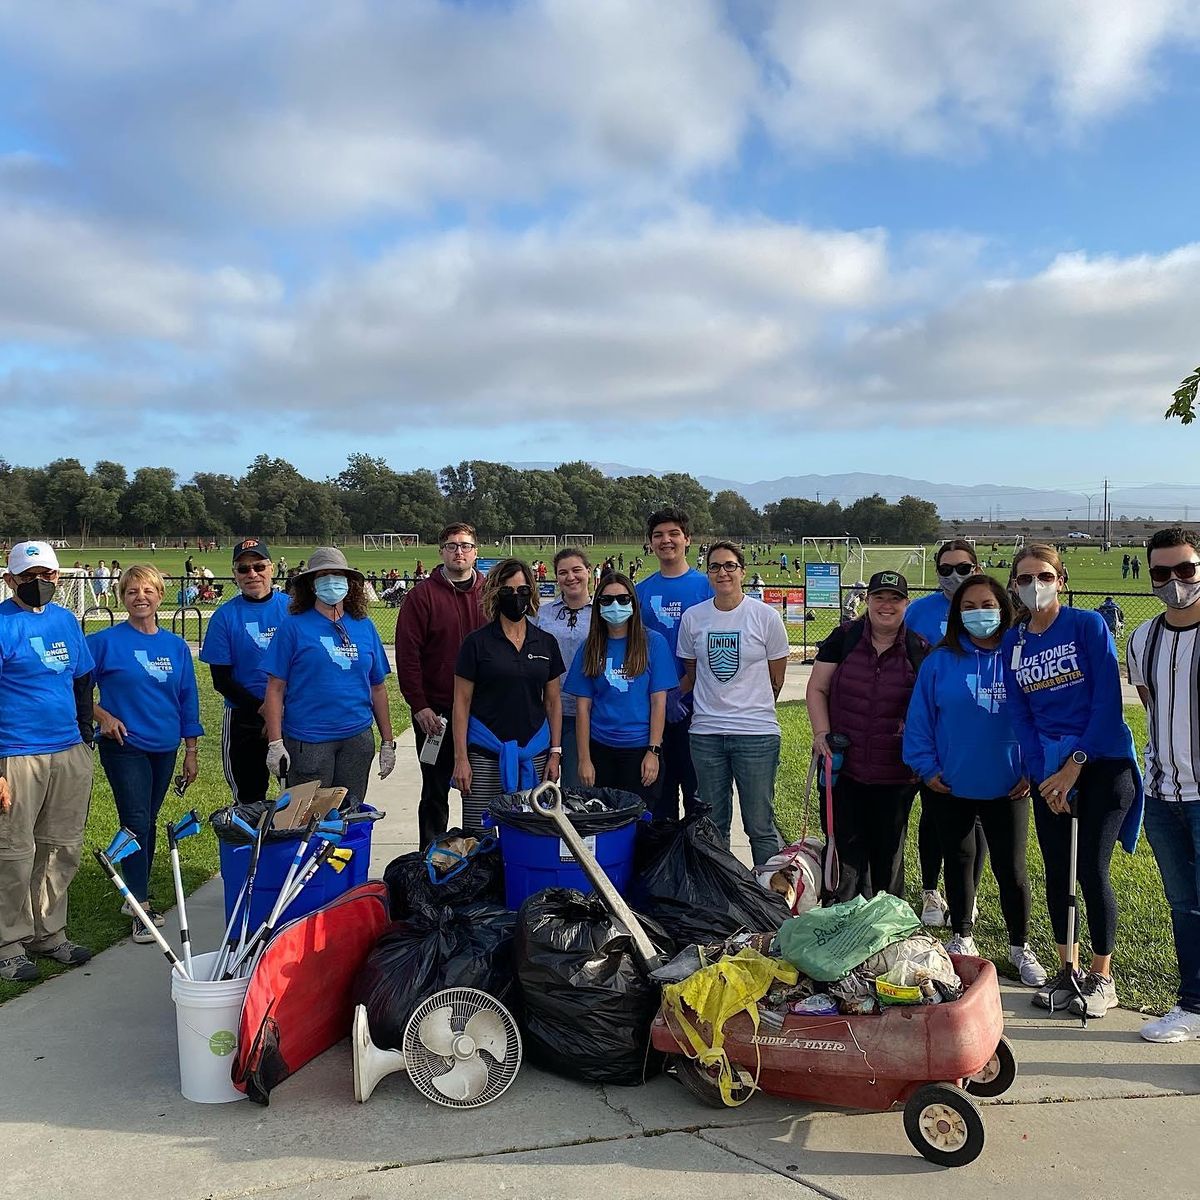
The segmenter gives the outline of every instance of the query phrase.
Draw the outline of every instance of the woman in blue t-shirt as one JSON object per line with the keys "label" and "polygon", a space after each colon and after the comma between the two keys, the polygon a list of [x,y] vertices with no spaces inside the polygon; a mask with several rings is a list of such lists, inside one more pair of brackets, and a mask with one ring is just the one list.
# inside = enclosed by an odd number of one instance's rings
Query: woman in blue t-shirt
{"label": "woman in blue t-shirt", "polygon": [[[122,870],[129,889],[158,927],[165,922],[149,899],[148,884],[155,848],[157,819],[174,773],[181,739],[186,745],[181,776],[185,787],[198,777],[197,738],[203,734],[192,655],[184,639],[158,627],[157,613],[165,594],[165,581],[156,567],[135,565],[127,569],[119,581],[118,595],[128,614],[128,619],[87,637],[95,664],[95,679],[100,695],[93,712],[99,728],[99,756],[114,795],[120,824],[135,834],[141,851],[123,860]],[[131,938],[142,945],[154,941],[151,931],[134,918]]]}
{"label": "woman in blue t-shirt", "polygon": [[589,633],[567,674],[564,690],[577,698],[576,720],[579,755],[578,777],[581,785],[617,788],[639,795],[652,809],[661,788],[660,767],[667,691],[679,684],[673,655],[663,635],[643,627],[632,579],[621,573],[608,573],[594,600]]}
{"label": "woman in blue t-shirt", "polygon": [[[1061,962],[1060,971],[1034,995],[1034,1003],[1053,1010],[1068,1004],[1078,1016],[1101,1017],[1119,1002],[1110,967],[1117,925],[1117,906],[1109,875],[1111,858],[1118,838],[1129,852],[1136,844],[1143,794],[1131,733],[1124,722],[1119,664],[1113,639],[1102,617],[1094,611],[1061,606],[1059,596],[1066,574],[1056,550],[1046,544],[1027,544],[1015,555],[1011,575],[1027,617],[1005,634],[1001,649],[1009,710],[1034,790],[1034,824],[1045,864],[1046,897]],[[1078,980],[1083,998],[1075,996],[1071,977],[1078,960],[1078,943],[1067,946],[1068,878],[1072,808],[1078,819],[1077,875],[1085,904],[1093,954],[1091,969]]]}
{"label": "woman in blue t-shirt", "polygon": [[384,681],[391,668],[376,627],[368,617],[362,573],[350,567],[342,551],[334,547],[320,547],[311,554],[306,569],[293,576],[288,617],[278,627],[261,665],[268,677],[263,713],[268,741],[266,764],[271,772],[291,785],[316,780],[324,787],[344,787],[357,801],[365,800],[375,748],[372,721],[378,726],[382,743],[379,752],[379,775],[382,780],[395,768],[395,748],[388,699]]}

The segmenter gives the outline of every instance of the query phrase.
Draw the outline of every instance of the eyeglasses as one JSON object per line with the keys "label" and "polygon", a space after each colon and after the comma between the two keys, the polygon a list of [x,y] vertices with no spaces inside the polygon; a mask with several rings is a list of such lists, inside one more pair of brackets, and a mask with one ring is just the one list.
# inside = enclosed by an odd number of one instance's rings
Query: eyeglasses
{"label": "eyeglasses", "polygon": [[947,564],[938,565],[936,569],[940,577],[947,578],[952,574],[957,574],[964,577],[973,573],[976,569],[975,564],[968,562],[951,565]]}
{"label": "eyeglasses", "polygon": [[1149,566],[1148,571],[1152,582],[1159,584],[1165,583],[1173,576],[1183,581],[1192,581],[1200,568],[1200,562],[1189,560],[1169,566]]}
{"label": "eyeglasses", "polygon": [[453,553],[467,553],[477,548],[474,542],[463,541],[461,542],[446,542],[441,545],[441,550],[449,550]]}
{"label": "eyeglasses", "polygon": [[1036,580],[1043,583],[1053,583],[1057,581],[1058,577],[1056,573],[1052,571],[1039,572],[1036,576],[1027,573],[1016,575],[1015,580],[1018,586],[1028,586]]}
{"label": "eyeglasses", "polygon": [[718,562],[710,562],[707,566],[708,573],[717,574],[723,572],[734,573],[743,568],[741,563],[735,560]]}
{"label": "eyeglasses", "polygon": [[244,575],[251,573],[260,574],[266,573],[269,568],[269,564],[265,562],[259,562],[251,564],[239,564],[235,569],[237,574]]}
{"label": "eyeglasses", "polygon": [[629,594],[607,594],[603,595],[598,598],[598,604],[602,607],[607,607],[616,604],[631,604],[633,597]]}
{"label": "eyeglasses", "polygon": [[342,624],[338,621],[334,621],[333,624],[340,638],[342,647],[345,648],[350,647],[352,644],[350,637]]}
{"label": "eyeglasses", "polygon": [[527,598],[532,595],[532,588],[527,585],[522,585],[515,587],[505,585],[498,589],[498,596],[517,596]]}

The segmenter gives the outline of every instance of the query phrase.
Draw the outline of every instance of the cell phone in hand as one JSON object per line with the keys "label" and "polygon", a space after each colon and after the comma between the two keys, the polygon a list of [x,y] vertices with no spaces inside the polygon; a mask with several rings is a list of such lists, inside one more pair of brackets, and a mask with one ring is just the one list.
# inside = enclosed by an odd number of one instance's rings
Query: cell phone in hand
{"label": "cell phone in hand", "polygon": [[419,754],[419,762],[429,765],[436,764],[447,729],[447,722],[443,719],[441,727],[437,733],[427,736]]}

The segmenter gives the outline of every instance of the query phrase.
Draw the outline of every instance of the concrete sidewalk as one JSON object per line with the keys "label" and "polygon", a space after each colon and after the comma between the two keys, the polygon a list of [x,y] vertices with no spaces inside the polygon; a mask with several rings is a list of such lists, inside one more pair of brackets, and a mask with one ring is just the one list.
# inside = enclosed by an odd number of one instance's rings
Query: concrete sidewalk
{"label": "concrete sidewalk", "polygon": [[[933,1200],[970,1193],[973,1200],[1032,1193],[1085,1198],[1121,1195],[1197,1195],[1200,1153],[1192,1122],[1200,1120],[1200,1043],[1152,1047],[1135,1036],[1143,1018],[1119,1009],[1083,1032],[1076,1021],[1035,1011],[1025,988],[1004,987],[1007,1030],[1022,1071],[1010,1093],[984,1108],[988,1142],[978,1162],[954,1172],[932,1167],[911,1150],[898,1113],[858,1114],[811,1108],[759,1096],[742,1108],[718,1111],[700,1107],[669,1077],[633,1089],[576,1084],[526,1066],[502,1100],[476,1111],[449,1111],[422,1100],[402,1074],[384,1080],[367,1106],[354,1104],[348,1044],[342,1043],[275,1089],[270,1107],[193,1105],[179,1096],[175,1030],[166,966],[156,949],[125,942],[98,956],[88,967],[48,982],[0,1009],[0,1197],[72,1199],[112,1194],[127,1200],[213,1200],[271,1192],[290,1200],[482,1195],[729,1200],[793,1196]],[[369,799],[389,815],[375,827],[373,875],[397,854],[414,847],[418,775],[411,732],[403,737],[397,770],[388,782],[373,781]],[[199,950],[214,944],[220,930],[220,884],[202,887],[188,905]]]}

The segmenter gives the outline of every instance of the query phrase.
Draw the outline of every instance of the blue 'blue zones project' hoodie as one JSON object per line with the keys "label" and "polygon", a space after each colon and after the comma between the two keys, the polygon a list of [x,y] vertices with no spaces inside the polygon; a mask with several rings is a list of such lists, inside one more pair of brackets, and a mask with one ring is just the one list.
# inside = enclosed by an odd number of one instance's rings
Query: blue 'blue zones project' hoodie
{"label": "blue 'blue zones project' hoodie", "polygon": [[1050,627],[1041,634],[1030,631],[1024,622],[1006,631],[1001,648],[1010,715],[1033,783],[1037,784],[1059,769],[1074,750],[1083,750],[1090,759],[1129,760],[1137,781],[1137,796],[1121,828],[1121,845],[1131,853],[1136,847],[1145,800],[1132,735],[1124,720],[1119,665],[1114,639],[1102,616],[1094,611],[1062,606]]}
{"label": "blue 'blue zones project' hoodie", "polygon": [[953,795],[966,799],[983,800],[1005,797],[1025,774],[1019,744],[1009,716],[1001,650],[981,650],[967,637],[962,638],[962,655],[943,645],[934,650],[922,664],[910,702],[903,737],[903,760],[925,781],[939,774]]}

